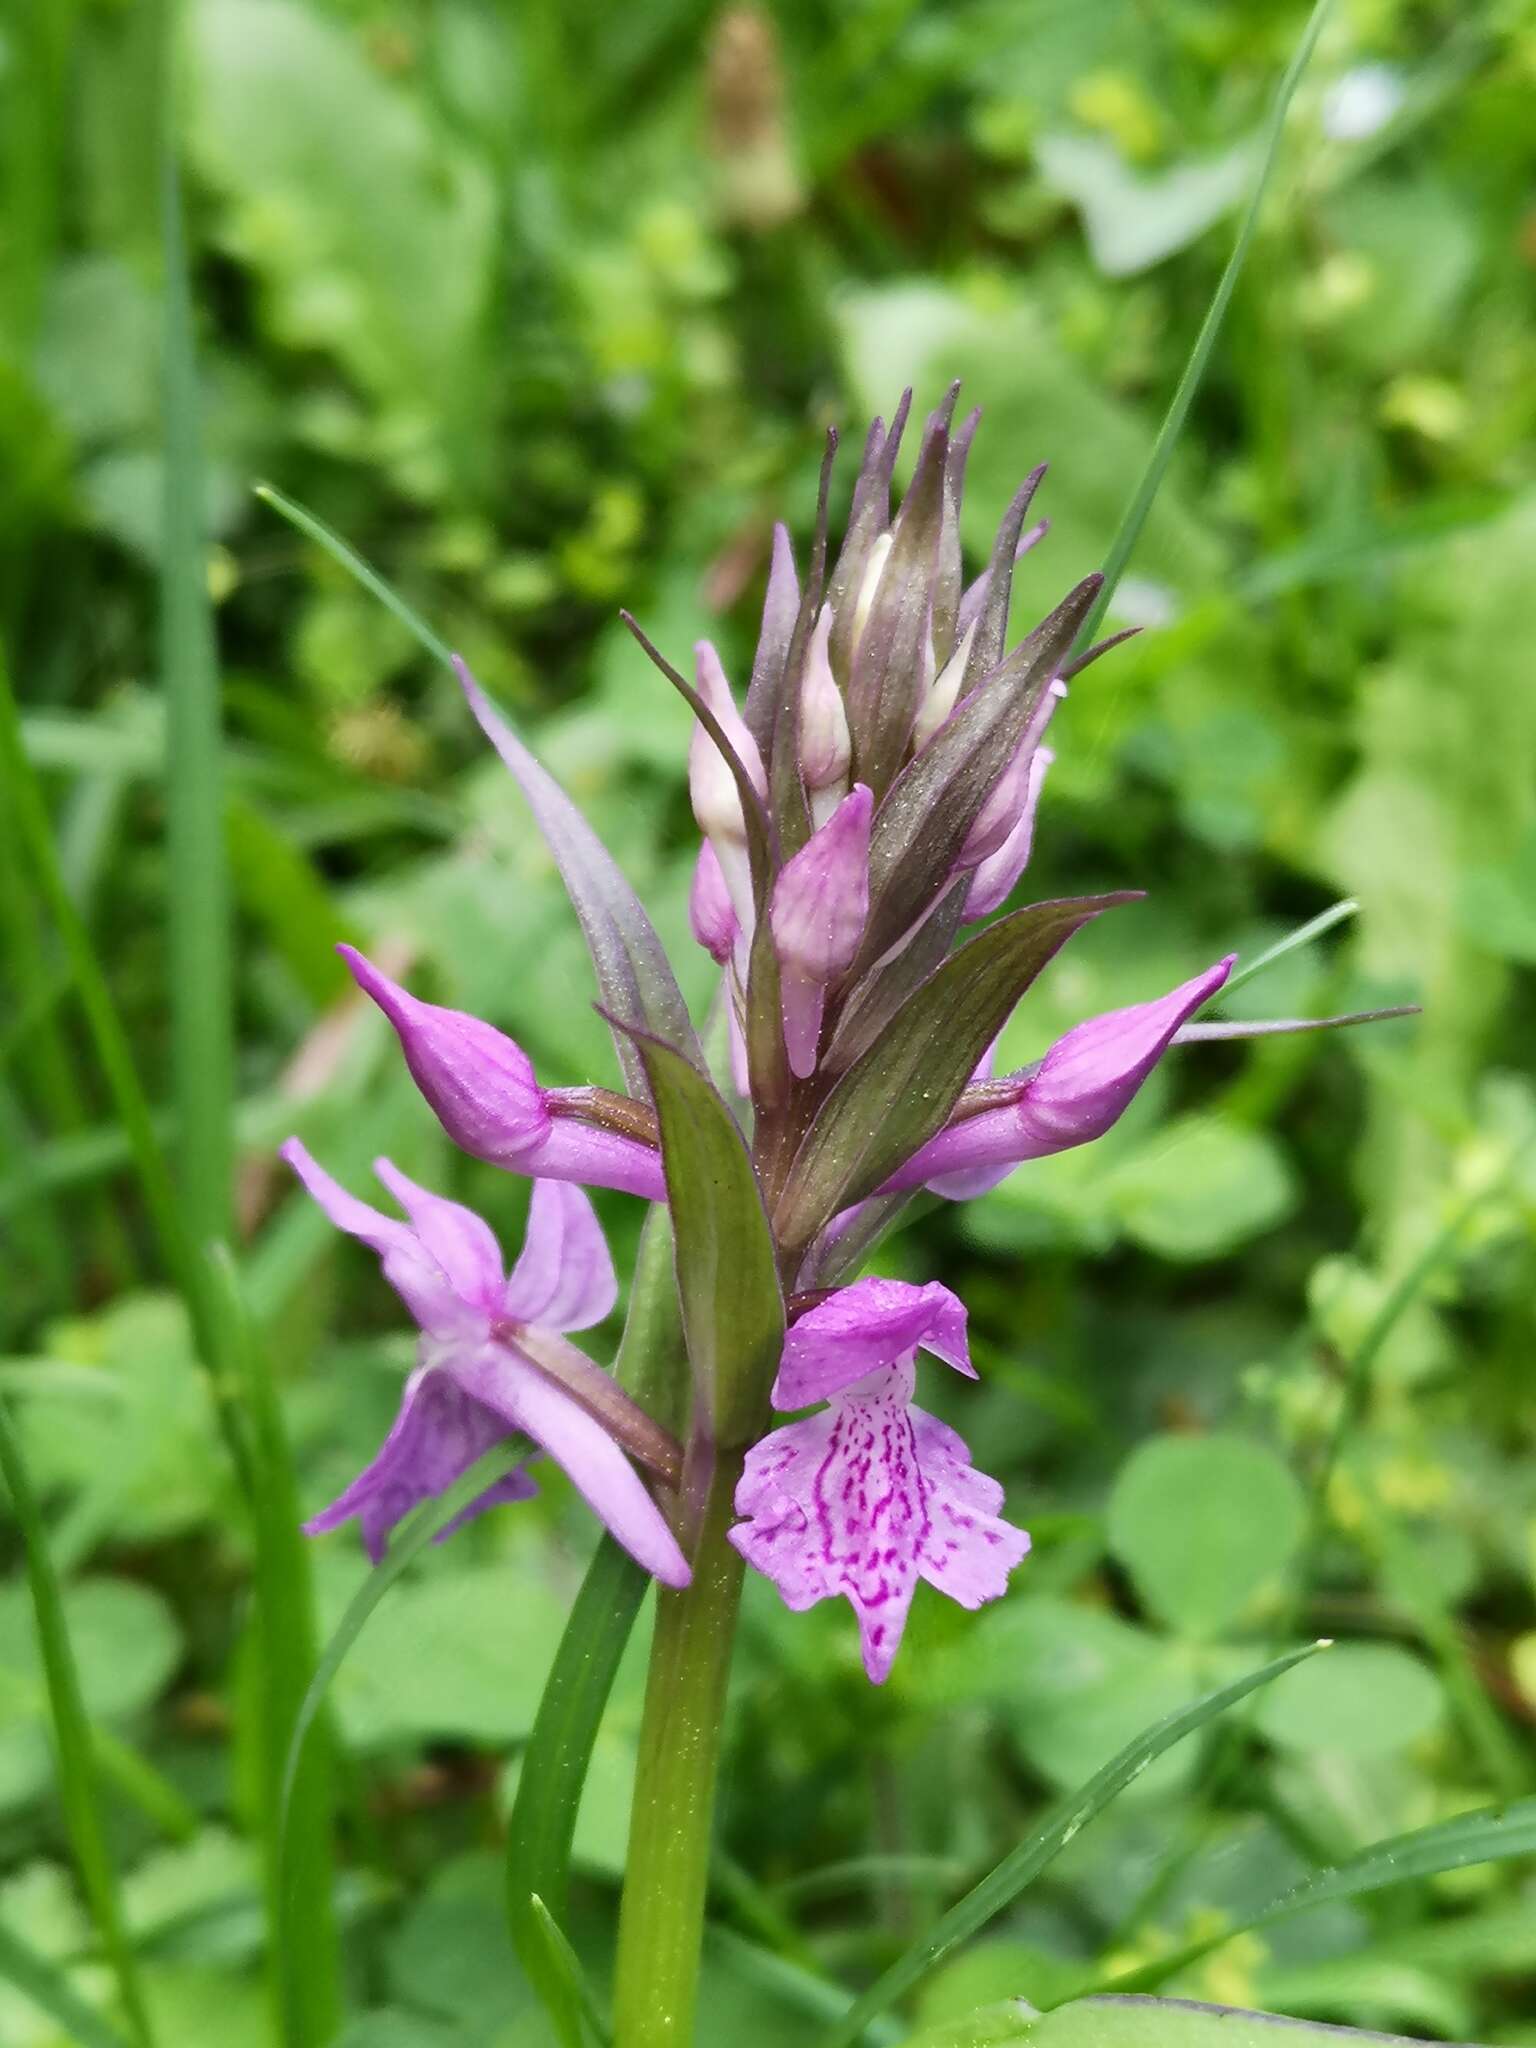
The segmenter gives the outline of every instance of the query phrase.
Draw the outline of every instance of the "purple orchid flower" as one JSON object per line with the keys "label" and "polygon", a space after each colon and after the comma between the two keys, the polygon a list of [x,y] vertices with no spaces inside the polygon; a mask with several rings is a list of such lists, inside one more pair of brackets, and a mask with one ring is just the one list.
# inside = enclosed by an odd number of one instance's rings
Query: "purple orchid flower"
{"label": "purple orchid flower", "polygon": [[[687,1585],[690,1569],[662,1514],[611,1433],[528,1354],[607,1317],[618,1288],[605,1241],[586,1194],[565,1182],[535,1180],[524,1249],[509,1277],[492,1231],[473,1211],[419,1187],[384,1158],[374,1162],[378,1178],[406,1211],[409,1222],[390,1217],[347,1193],[294,1138],[281,1153],[331,1221],[379,1253],[384,1271],[423,1333],[418,1366],[407,1382],[399,1415],[378,1455],[339,1497],[304,1526],[315,1535],[357,1518],[369,1556],[378,1563],[394,1525],[424,1499],[439,1496],[500,1439],[523,1431],[563,1468],[601,1521],[644,1568],[668,1586]],[[529,1498],[538,1489],[520,1467],[483,1492],[447,1530],[499,1503]]]}
{"label": "purple orchid flower", "polygon": [[999,1106],[952,1122],[891,1177],[882,1193],[927,1185],[952,1199],[969,1199],[995,1186],[1021,1163],[1087,1143],[1103,1135],[1124,1112],[1185,1021],[1224,985],[1237,956],[1229,955],[1159,999],[1105,1013],[1073,1028],[1052,1045],[1036,1068],[1016,1077],[1017,1092]]}
{"label": "purple orchid flower", "polygon": [[966,1308],[948,1288],[868,1277],[832,1295],[798,1320],[788,1335],[771,1399],[781,1412],[824,1400],[830,1405],[765,1437],[748,1452],[734,1503],[745,1520],[731,1531],[731,1541],[751,1565],[774,1581],[789,1608],[799,1611],[830,1595],[847,1597],[857,1616],[865,1669],[873,1683],[889,1675],[919,1577],[968,1609],[1000,1596],[1030,1546],[1028,1535],[1000,1518],[1002,1486],[970,1467],[968,1447],[954,1431],[913,1404],[916,1353],[920,1346],[974,1379],[966,1338]]}
{"label": "purple orchid flower", "polygon": [[617,1189],[658,1201],[666,1199],[660,1156],[653,1144],[559,1111],[586,1097],[583,1091],[545,1090],[538,1084],[530,1058],[512,1039],[481,1019],[415,998],[349,945],[337,948],[361,988],[375,1001],[396,1030],[411,1074],[451,1140],[465,1151],[492,1164],[532,1176]]}

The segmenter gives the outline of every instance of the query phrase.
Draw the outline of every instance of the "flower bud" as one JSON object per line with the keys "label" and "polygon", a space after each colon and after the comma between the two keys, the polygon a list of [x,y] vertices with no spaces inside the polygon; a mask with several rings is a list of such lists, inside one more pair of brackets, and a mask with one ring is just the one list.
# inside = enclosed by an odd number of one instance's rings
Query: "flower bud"
{"label": "flower bud", "polygon": [[851,744],[845,706],[830,664],[829,643],[834,618],[829,605],[823,607],[812,633],[801,686],[800,721],[801,769],[816,826],[824,824],[845,792],[851,759]]}
{"label": "flower bud", "polygon": [[880,534],[871,547],[865,571],[855,604],[850,640],[850,664],[855,657],[872,609],[883,570],[893,545],[894,535],[890,530]]}
{"label": "flower bud", "polygon": [[694,938],[721,965],[728,963],[740,929],[718,857],[710,840],[704,839],[695,867],[689,902],[690,924]]}
{"label": "flower bud", "polygon": [[1037,747],[1028,763],[1026,787],[1023,801],[1012,829],[999,847],[977,864],[965,902],[963,922],[972,923],[996,910],[1013,890],[1028,863],[1031,854],[1037,806],[1045,775],[1055,757],[1051,748]]}
{"label": "flower bud", "polygon": [[772,896],[770,918],[780,965],[786,1046],[792,1071],[802,1079],[814,1071],[826,986],[851,966],[863,934],[869,903],[869,847],[872,795],[867,785],[857,784],[827,821],[781,871]]}
{"label": "flower bud", "polygon": [[1226,981],[1236,956],[1230,955],[1161,998],[1092,1017],[1054,1042],[1034,1072],[1020,1079],[1017,1100],[949,1125],[885,1183],[884,1193],[931,1183],[940,1193],[973,1195],[1002,1179],[1018,1164],[1090,1142],[1104,1134],[1122,1115],[1184,1022],[1207,1002]]}
{"label": "flower bud", "polygon": [[[696,720],[690,744],[689,765],[690,795],[696,822],[715,849],[730,898],[743,931],[749,931],[753,921],[751,878],[741,797],[734,774],[708,730]],[[766,779],[759,749],[736,706],[718,654],[710,642],[702,640],[696,644],[696,686],[759,792],[766,794]]]}
{"label": "flower bud", "polygon": [[412,1077],[451,1140],[473,1156],[515,1172],[624,1190],[654,1200],[666,1199],[658,1152],[639,1139],[552,1113],[561,1091],[546,1091],[537,1082],[530,1058],[511,1038],[481,1019],[418,999],[388,978],[352,947],[338,949],[360,987],[376,1002],[397,1032]]}
{"label": "flower bud", "polygon": [[945,665],[929,683],[914,725],[912,745],[914,751],[920,750],[945,722],[957,703],[976,631],[975,620],[971,621]]}

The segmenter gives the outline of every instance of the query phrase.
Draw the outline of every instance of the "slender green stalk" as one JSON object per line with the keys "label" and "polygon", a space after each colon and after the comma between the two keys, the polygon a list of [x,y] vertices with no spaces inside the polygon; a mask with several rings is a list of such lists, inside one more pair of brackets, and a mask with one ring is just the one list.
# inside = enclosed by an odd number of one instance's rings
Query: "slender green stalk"
{"label": "slender green stalk", "polygon": [[184,1214],[195,1243],[221,1242],[231,1235],[233,1188],[233,1097],[232,968],[217,663],[207,579],[203,471],[191,307],[175,148],[167,143],[163,173],[164,296],[164,500],[160,594],[163,680],[167,714],[168,915],[173,1086],[179,1131],[177,1159]]}
{"label": "slender green stalk", "polygon": [[7,1410],[0,1404],[0,1469],[25,1546],[28,1579],[50,1707],[60,1794],[83,1890],[115,1980],[123,2012],[135,2042],[153,2048],[154,2038],[139,1979],[137,1963],[122,1914],[115,1869],[102,1815],[94,1746],[66,1621],[61,1590],[48,1548],[42,1514]]}
{"label": "slender green stalk", "polygon": [[660,1592],[643,1721],[620,1924],[615,1989],[616,2048],[691,2048],[704,1908],[709,1875],[716,1781],[724,1727],[726,1693],[744,1565],[727,1538],[743,1453],[720,1453],[709,1484],[689,1588]]}
{"label": "slender green stalk", "polygon": [[1086,649],[1099,628],[1148,517],[1206,369],[1252,244],[1267,187],[1277,158],[1287,110],[1316,45],[1331,0],[1317,0],[1300,41],[1279,86],[1265,130],[1258,176],[1235,242],[1161,426],[1146,467],[1106,557],[1102,588],[1075,644]]}

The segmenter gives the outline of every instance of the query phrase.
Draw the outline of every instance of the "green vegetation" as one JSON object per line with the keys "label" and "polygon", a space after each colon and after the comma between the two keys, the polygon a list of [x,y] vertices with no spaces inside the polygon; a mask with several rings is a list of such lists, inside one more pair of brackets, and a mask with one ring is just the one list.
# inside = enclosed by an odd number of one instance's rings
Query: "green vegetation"
{"label": "green vegetation", "polygon": [[[609,1998],[652,1603],[620,1657],[600,1634],[640,1588],[547,1461],[538,1499],[432,1546],[430,1509],[372,1583],[354,1534],[296,1536],[383,1436],[411,1347],[394,1299],[273,1159],[295,1130],[354,1188],[378,1151],[519,1238],[527,1184],[453,1153],[331,949],[353,938],[414,988],[511,1031],[550,1086],[619,1081],[579,930],[540,838],[431,645],[460,650],[615,850],[703,1014],[714,972],[688,935],[687,713],[616,618],[621,603],[674,661],[707,633],[745,681],[776,517],[809,534],[823,433],[960,378],[984,415],[965,495],[975,566],[1020,475],[1043,459],[1050,538],[1020,566],[1021,617],[1106,561],[1217,292],[1308,8],[1240,0],[782,0],[774,8],[383,0],[47,0],[6,25],[0,59],[0,1345],[0,2042],[7,2048],[515,2048],[582,2039]],[[726,1726],[700,2044],[811,2044],[868,1992],[868,2043],[1197,2048],[1213,2021],[1066,2001],[1130,1989],[1450,2040],[1536,2044],[1536,1490],[1530,1369],[1536,1284],[1536,349],[1536,20],[1522,0],[1335,0],[1291,106],[1243,272],[1106,623],[1152,627],[1084,674],[1055,728],[1030,894],[1149,893],[1078,935],[1004,1032],[1000,1066],[1019,1066],[1080,1017],[1166,989],[1227,949],[1249,963],[1314,917],[1330,927],[1231,991],[1224,1017],[1311,1016],[1419,1002],[1424,1015],[1363,1030],[1181,1048],[1102,1142],[1032,1164],[964,1211],[933,1203],[880,1250],[880,1269],[965,1295],[983,1384],[948,1405],[1035,1545],[1008,1598],[974,1616],[920,1593],[892,1682],[872,1692],[840,1602],[793,1616],[749,1573]],[[567,1896],[561,1740],[592,1743]],[[385,578],[385,603],[280,508],[296,500]],[[599,1208],[627,1283],[644,1210],[604,1194]],[[511,1829],[530,1866],[508,1883],[507,1822],[530,1740],[541,1783]],[[1245,1696],[1253,1674],[1321,1636],[1337,1642]],[[540,1698],[585,1577],[557,1697]]]}

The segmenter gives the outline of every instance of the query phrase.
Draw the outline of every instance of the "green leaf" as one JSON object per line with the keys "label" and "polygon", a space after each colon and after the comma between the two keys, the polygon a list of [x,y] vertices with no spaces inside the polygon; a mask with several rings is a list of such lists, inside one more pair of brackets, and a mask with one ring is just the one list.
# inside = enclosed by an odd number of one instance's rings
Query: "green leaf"
{"label": "green leaf", "polygon": [[1386,2037],[1319,2023],[1180,2000],[1101,1996],[1066,2004],[1031,2022],[1016,2038],[1030,2048],[1346,2048],[1351,2039],[1380,2044]]}
{"label": "green leaf", "polygon": [[1388,1643],[1343,1643],[1327,1658],[1289,1674],[1257,1705],[1254,1724],[1270,1740],[1286,1748],[1325,1751],[1347,1757],[1364,1757],[1400,1750],[1430,1732],[1442,1718],[1444,1701],[1435,1675],[1407,1651]]}
{"label": "green leaf", "polygon": [[979,1061],[1030,984],[1070,935],[1105,909],[1135,899],[1127,892],[1027,906],[996,921],[956,952],[907,999],[885,1030],[839,1079],[819,1109],[798,1151],[774,1216],[781,1242],[803,1247],[839,1209],[871,1193],[942,1128]]}
{"label": "green leaf", "polygon": [[[37,1656],[45,1674],[60,1794],[82,1885],[133,2036],[145,2048],[153,2048],[154,2034],[145,2005],[135,1954],[126,1933],[115,1866],[107,1837],[86,1702],[63,1598],[48,1549],[46,1528],[6,1409],[0,1404],[0,1470],[25,1546]],[[0,1659],[0,1670],[10,1673],[26,1667],[22,1644],[13,1645],[13,1654]],[[157,1670],[151,1661],[149,1693],[167,1676],[168,1658]],[[121,1683],[121,1674],[113,1669],[113,1681]]]}
{"label": "green leaf", "polygon": [[1482,1810],[1387,1839],[1334,1866],[1317,1871],[1249,1917],[1215,1935],[1118,1977],[1107,1987],[1123,1992],[1153,1990],[1236,1936],[1259,1930],[1311,1907],[1355,1898],[1405,1882],[1472,1866],[1536,1855],[1536,1799],[1525,1799],[1499,1809]]}
{"label": "green leaf", "polygon": [[1171,1714],[1138,1737],[1076,1793],[1058,1803],[1034,1831],[894,1963],[822,2039],[821,2048],[845,2048],[857,2040],[869,2020],[882,2013],[927,1975],[957,1944],[976,1933],[1026,1889],[1072,1839],[1159,1755],[1324,1646],[1315,1644],[1283,1656]]}
{"label": "green leaf", "polygon": [[[0,1922],[0,1977],[15,1987],[63,2030],[66,2038],[84,2048],[125,2048],[124,2038],[81,1999],[62,1970],[48,1958],[35,1950],[14,1931]],[[150,2038],[141,2028],[136,2029],[135,2038],[142,2041]]]}
{"label": "green leaf", "polygon": [[754,1171],[739,1127],[715,1087],[672,1047],[638,1032],[632,1034],[656,1106],[674,1240],[675,1271],[688,1354],[701,1396],[710,1405],[715,1441],[726,1448],[749,1442],[761,1428],[783,1341],[785,1319],[773,1242]]}
{"label": "green leaf", "polygon": [[[1305,1504],[1301,1487],[1283,1461],[1261,1444],[1231,1434],[1157,1436],[1142,1443],[1120,1470],[1108,1506],[1108,1544],[1131,1573],[1146,1605],[1173,1628],[1199,1638],[1218,1634],[1284,1571],[1304,1532]],[[1327,1670],[1336,1660],[1326,1659],[1314,1669]]]}
{"label": "green leaf", "polygon": [[1170,1120],[1105,1172],[1098,1196],[1129,1236],[1164,1259],[1193,1261],[1217,1257],[1273,1227],[1291,1212],[1297,1197],[1296,1182],[1280,1145],[1272,1133],[1206,1114],[1196,1113]]}

